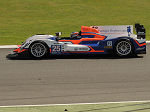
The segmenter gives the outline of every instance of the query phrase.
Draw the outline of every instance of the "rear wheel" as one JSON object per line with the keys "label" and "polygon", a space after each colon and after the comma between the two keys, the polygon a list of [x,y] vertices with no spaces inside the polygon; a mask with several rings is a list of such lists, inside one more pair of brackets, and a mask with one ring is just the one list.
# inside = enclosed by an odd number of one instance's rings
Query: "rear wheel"
{"label": "rear wheel", "polygon": [[122,57],[129,56],[133,53],[133,47],[131,42],[127,40],[122,40],[118,42],[115,47],[115,51],[117,55]]}
{"label": "rear wheel", "polygon": [[47,45],[43,42],[37,42],[39,41],[32,43],[29,48],[29,53],[30,53],[32,57],[38,58],[42,58],[48,55],[49,52],[47,51],[49,51]]}

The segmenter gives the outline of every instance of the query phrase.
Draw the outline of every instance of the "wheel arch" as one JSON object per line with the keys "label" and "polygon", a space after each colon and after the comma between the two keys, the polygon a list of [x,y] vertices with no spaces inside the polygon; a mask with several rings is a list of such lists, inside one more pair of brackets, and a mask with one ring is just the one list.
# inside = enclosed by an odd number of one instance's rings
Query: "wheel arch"
{"label": "wheel arch", "polygon": [[45,46],[47,50],[47,54],[44,56],[48,56],[50,53],[50,49],[46,42],[45,42],[41,40],[36,40],[32,42],[29,46],[29,50],[28,51],[31,56],[30,50],[31,46],[36,43],[42,43],[44,46],[45,44]]}
{"label": "wheel arch", "polygon": [[132,45],[133,49],[135,49],[134,42],[133,44],[133,39],[129,37],[117,37],[119,38],[115,41],[113,46],[114,46],[115,49],[115,45],[116,46],[118,42],[123,41],[130,41]]}
{"label": "wheel arch", "polygon": [[45,44],[48,49],[49,47],[45,41],[40,40],[36,40],[32,42],[29,46],[29,47],[35,43],[38,43],[39,42],[44,44],[44,46]]}
{"label": "wheel arch", "polygon": [[133,42],[135,41],[131,38],[129,37],[118,37],[118,39],[114,42],[113,47],[114,54],[116,52],[115,49],[118,43],[122,41],[129,41],[131,44],[132,50],[132,54],[135,54],[135,47]]}

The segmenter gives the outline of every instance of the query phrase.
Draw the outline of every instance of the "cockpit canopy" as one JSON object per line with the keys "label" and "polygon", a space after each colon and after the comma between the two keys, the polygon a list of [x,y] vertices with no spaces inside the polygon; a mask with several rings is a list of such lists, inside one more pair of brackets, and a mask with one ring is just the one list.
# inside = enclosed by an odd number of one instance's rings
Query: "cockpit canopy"
{"label": "cockpit canopy", "polygon": [[101,38],[102,39],[106,37],[99,34],[101,33],[96,29],[92,27],[82,26],[81,27],[81,31],[77,32],[72,32],[70,38],[74,39],[87,38]]}
{"label": "cockpit canopy", "polygon": [[101,33],[96,29],[91,27],[89,27],[85,26],[81,26],[81,38],[99,38],[103,39],[106,37],[99,34]]}

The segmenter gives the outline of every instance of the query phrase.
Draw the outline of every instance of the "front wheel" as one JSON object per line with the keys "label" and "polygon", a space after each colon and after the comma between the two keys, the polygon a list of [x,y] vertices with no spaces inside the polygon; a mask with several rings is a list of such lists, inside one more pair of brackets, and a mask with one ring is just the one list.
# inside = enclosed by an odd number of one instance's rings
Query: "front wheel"
{"label": "front wheel", "polygon": [[133,53],[133,47],[131,42],[127,40],[122,40],[118,42],[117,43],[115,47],[115,52],[118,56],[122,57],[129,56]]}
{"label": "front wheel", "polygon": [[42,58],[46,56],[47,56],[48,52],[48,48],[46,44],[43,42],[35,42],[31,44],[29,48],[29,53],[30,53],[32,57],[38,58]]}

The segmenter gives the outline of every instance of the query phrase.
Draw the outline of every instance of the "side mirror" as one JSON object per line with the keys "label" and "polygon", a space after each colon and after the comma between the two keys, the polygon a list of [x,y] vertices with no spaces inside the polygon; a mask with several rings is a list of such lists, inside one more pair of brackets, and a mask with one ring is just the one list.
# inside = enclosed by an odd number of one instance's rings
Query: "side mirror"
{"label": "side mirror", "polygon": [[62,34],[62,32],[57,32],[55,33],[57,37],[60,37]]}

